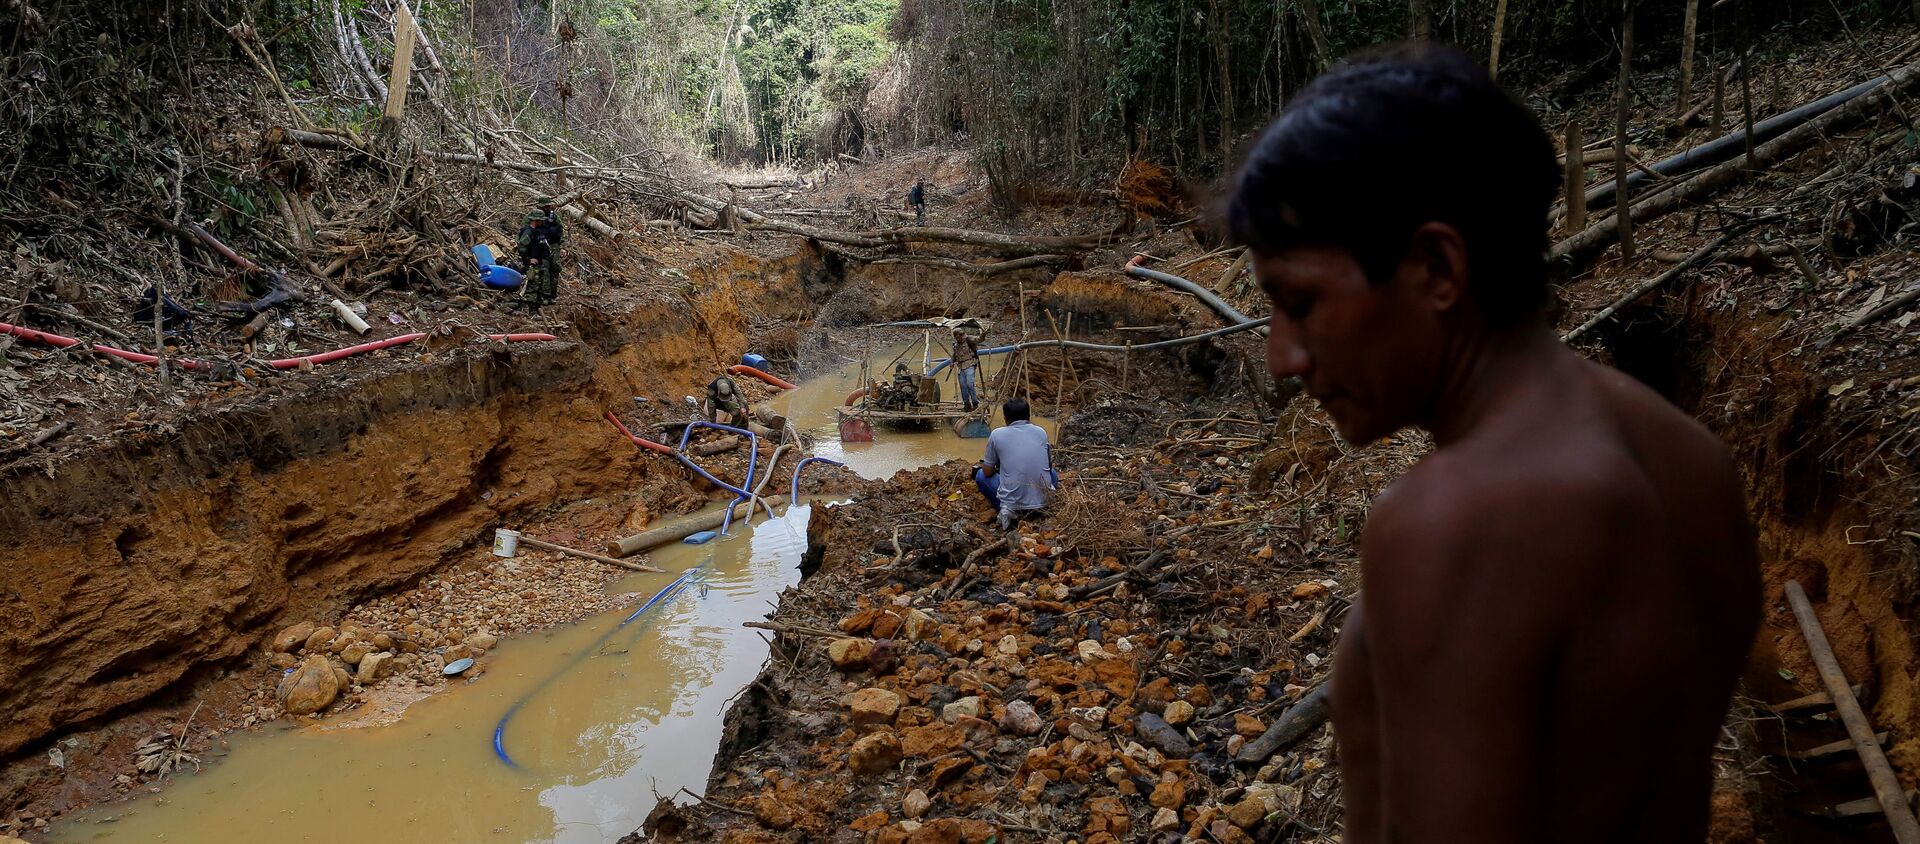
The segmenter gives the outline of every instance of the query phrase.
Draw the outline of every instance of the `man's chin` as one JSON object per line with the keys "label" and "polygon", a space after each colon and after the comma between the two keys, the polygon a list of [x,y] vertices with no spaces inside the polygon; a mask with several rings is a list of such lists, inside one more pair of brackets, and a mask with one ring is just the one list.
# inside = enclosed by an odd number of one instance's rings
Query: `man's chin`
{"label": "man's chin", "polygon": [[1332,421],[1336,432],[1342,441],[1350,447],[1363,447],[1379,441],[1393,433],[1393,427],[1380,425],[1377,421],[1359,416],[1348,410],[1342,414],[1336,412],[1323,403],[1322,407],[1327,411]]}

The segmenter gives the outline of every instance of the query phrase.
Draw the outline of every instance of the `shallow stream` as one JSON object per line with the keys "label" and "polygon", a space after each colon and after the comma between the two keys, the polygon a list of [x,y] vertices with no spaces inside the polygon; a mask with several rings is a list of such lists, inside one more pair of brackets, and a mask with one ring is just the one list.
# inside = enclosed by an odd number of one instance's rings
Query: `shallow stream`
{"label": "shallow stream", "polygon": [[[52,840],[138,842],[419,842],[423,841],[612,842],[637,828],[659,798],[703,789],[719,742],[727,703],[754,679],[768,653],[765,641],[742,623],[768,616],[780,592],[797,581],[809,510],[803,503],[776,520],[761,519],[705,546],[674,544],[651,552],[651,562],[666,573],[633,575],[609,587],[635,596],[627,609],[503,642],[491,656],[488,673],[411,705],[397,724],[350,729],[294,728],[233,735],[231,753],[198,773],[177,776],[157,795],[91,810],[55,826]],[[873,444],[841,444],[831,411],[858,383],[858,365],[808,382],[775,404],[815,440],[814,454],[843,461],[862,476],[875,478],[956,458],[978,459],[985,440],[962,440],[942,428],[923,432],[878,431]],[[630,623],[621,625],[636,607],[691,570],[685,586]]]}

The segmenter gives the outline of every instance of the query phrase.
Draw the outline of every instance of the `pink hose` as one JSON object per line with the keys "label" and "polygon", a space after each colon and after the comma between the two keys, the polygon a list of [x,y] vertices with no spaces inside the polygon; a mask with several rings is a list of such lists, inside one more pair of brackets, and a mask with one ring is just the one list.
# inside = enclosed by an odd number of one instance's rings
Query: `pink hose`
{"label": "pink hose", "polygon": [[659,443],[634,435],[617,417],[612,411],[607,411],[604,417],[611,423],[625,436],[638,446],[662,453],[672,455],[676,454],[674,449]]}
{"label": "pink hose", "polygon": [[[364,352],[388,348],[409,343],[427,335],[417,332],[312,355],[269,361],[269,365],[277,369],[294,369],[305,363],[318,364],[331,362]],[[0,322],[0,332],[45,343],[61,349],[80,344],[78,339]],[[159,360],[156,356],[94,344],[91,351],[137,363],[154,364]],[[489,339],[503,341],[545,341],[559,339],[553,335],[542,333],[488,334]],[[182,358],[169,361],[182,369],[197,370],[212,369],[212,363],[205,361]]]}
{"label": "pink hose", "polygon": [[795,385],[756,368],[742,364],[730,366],[727,370],[728,374],[743,375],[750,375],[774,386],[789,390],[798,389]]}

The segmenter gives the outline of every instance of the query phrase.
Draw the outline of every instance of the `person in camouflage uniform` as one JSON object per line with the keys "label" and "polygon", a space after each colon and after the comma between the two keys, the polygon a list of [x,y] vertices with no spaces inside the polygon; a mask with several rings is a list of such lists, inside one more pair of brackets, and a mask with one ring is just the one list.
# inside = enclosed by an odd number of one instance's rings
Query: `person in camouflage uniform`
{"label": "person in camouflage uniform", "polygon": [[527,212],[517,239],[517,252],[526,264],[526,282],[522,290],[522,301],[532,312],[537,313],[542,305],[552,304],[556,301],[558,280],[560,269],[557,247],[564,244],[564,230],[555,212],[552,198],[541,198],[537,210]]}

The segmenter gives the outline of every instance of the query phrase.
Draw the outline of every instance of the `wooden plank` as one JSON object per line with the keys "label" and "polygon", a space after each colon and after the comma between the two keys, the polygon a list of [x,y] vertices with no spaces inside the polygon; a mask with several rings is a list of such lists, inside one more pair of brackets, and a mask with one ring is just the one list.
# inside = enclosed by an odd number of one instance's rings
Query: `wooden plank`
{"label": "wooden plank", "polygon": [[[1825,812],[1826,816],[1836,818],[1846,818],[1879,815],[1881,811],[1877,797],[1867,797],[1834,805]],[[1906,795],[1909,807],[1913,806],[1916,798],[1920,793],[1913,790],[1907,790]]]}
{"label": "wooden plank", "polygon": [[412,57],[415,46],[417,27],[413,16],[405,2],[399,2],[394,10],[395,50],[383,123],[388,130],[396,130],[403,115],[410,81]]}
{"label": "wooden plank", "polygon": [[[1822,691],[1776,704],[1768,705],[1768,709],[1776,714],[1783,715],[1795,714],[1807,711],[1829,709],[1834,705],[1830,694]],[[1864,686],[1857,684],[1850,689],[1856,698],[1864,694]]]}
{"label": "wooden plank", "polygon": [[[1852,739],[1845,739],[1802,750],[1790,751],[1786,754],[1787,758],[1800,761],[1810,761],[1843,755],[1851,751],[1854,746]],[[1884,746],[1888,742],[1889,732],[1881,731],[1874,734],[1874,738],[1878,745]]]}

